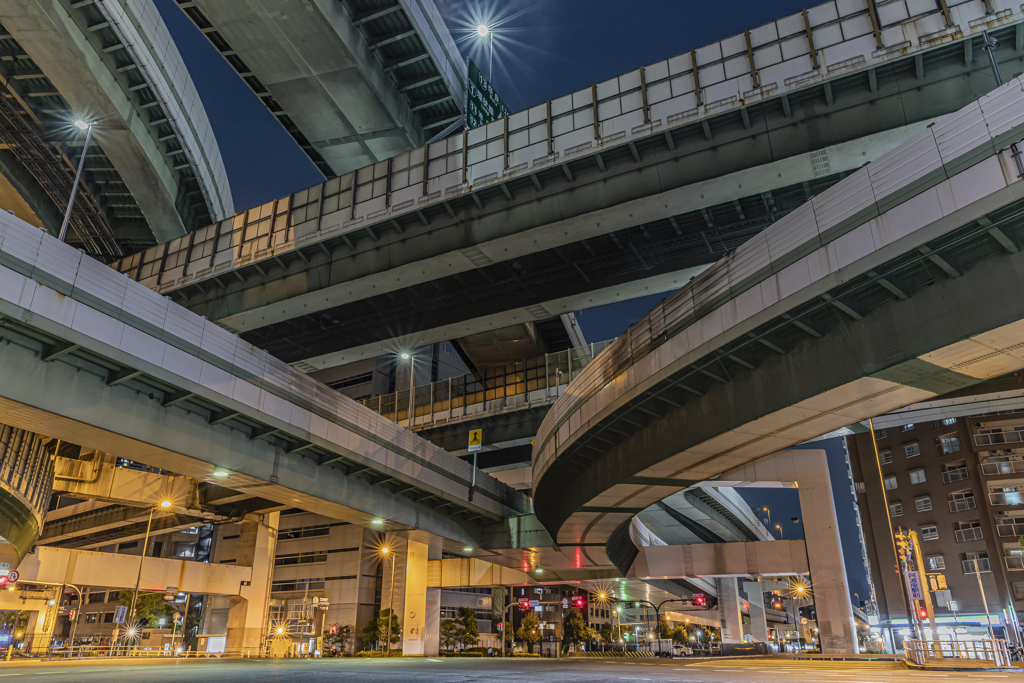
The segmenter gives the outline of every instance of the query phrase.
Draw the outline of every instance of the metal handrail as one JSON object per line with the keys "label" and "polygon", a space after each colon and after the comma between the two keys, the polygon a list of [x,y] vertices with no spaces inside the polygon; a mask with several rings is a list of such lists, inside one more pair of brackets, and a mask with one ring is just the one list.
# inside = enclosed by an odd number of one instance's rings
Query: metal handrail
{"label": "metal handrail", "polygon": [[959,468],[950,469],[942,472],[942,478],[944,483],[949,484],[963,481],[969,479],[969,473],[966,467],[957,467]]}
{"label": "metal handrail", "polygon": [[1024,536],[1024,522],[1010,522],[997,524],[997,533],[999,537],[1017,537]]}
{"label": "metal handrail", "polygon": [[959,529],[955,530],[955,536],[956,542],[960,543],[980,540],[984,540],[982,528],[978,527],[971,528]]}
{"label": "metal handrail", "polygon": [[1024,570],[1024,556],[1020,555],[1009,555],[1004,557],[1005,566],[1007,570],[1014,571]]}
{"label": "metal handrail", "polygon": [[1024,460],[1013,460],[1015,461],[991,462],[981,463],[981,469],[983,474],[988,476],[1004,474],[1024,473]]}
{"label": "metal handrail", "polygon": [[1015,430],[1008,432],[999,432],[983,434],[976,434],[974,438],[977,446],[987,446],[1016,443],[1024,442],[1024,431]]}
{"label": "metal handrail", "polygon": [[1024,504],[1024,494],[1018,491],[1011,492],[989,492],[990,503],[993,505],[1019,505]]}
{"label": "metal handrail", "polygon": [[991,572],[991,564],[989,558],[968,559],[962,560],[962,565],[964,574],[971,574]]}
{"label": "metal handrail", "polygon": [[919,666],[923,666],[937,659],[960,659],[990,661],[998,668],[1012,667],[1008,646],[1005,640],[949,641],[926,641],[906,639],[903,644],[906,659]]}
{"label": "metal handrail", "polygon": [[949,501],[949,508],[951,512],[961,512],[976,509],[977,507],[976,501],[972,494],[972,496],[954,499]]}

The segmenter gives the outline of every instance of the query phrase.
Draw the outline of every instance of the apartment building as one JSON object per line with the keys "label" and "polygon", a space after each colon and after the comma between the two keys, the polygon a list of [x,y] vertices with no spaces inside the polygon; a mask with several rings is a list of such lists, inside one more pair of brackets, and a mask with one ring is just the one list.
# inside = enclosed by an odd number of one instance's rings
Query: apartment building
{"label": "apartment building", "polygon": [[985,610],[986,604],[997,636],[1017,641],[1020,628],[1017,613],[1024,608],[1024,551],[1019,542],[1024,536],[1024,411],[947,419],[875,430],[878,460],[870,432],[847,437],[847,445],[881,625],[895,626],[897,641],[907,628],[907,611],[897,572],[892,539],[893,531],[912,529],[917,531],[927,572],[944,574],[953,605],[939,597],[935,612],[941,638],[987,636]]}

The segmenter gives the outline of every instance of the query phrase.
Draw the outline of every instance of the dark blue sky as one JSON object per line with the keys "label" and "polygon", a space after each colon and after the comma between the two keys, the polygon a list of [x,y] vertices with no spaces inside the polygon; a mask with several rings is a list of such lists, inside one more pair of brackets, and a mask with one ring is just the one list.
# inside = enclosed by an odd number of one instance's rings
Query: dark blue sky
{"label": "dark blue sky", "polygon": [[[483,21],[495,26],[494,85],[513,112],[635,69],[688,51],[801,10],[807,0],[629,0],[515,0],[468,2],[464,0],[435,0],[464,56],[484,66],[488,62],[484,45],[475,35],[475,27]],[[240,211],[320,182],[323,177],[256,97],[172,0],[154,0],[172,33],[208,113],[224,158],[236,209]],[[808,446],[827,448],[851,589],[865,599],[867,592],[842,444],[837,439]],[[581,325],[589,341],[615,338],[665,296],[656,295],[580,313]],[[790,517],[801,517],[795,491],[749,490],[742,493],[752,506],[770,506],[773,523],[783,524],[786,538],[802,537],[802,525],[790,522]]]}

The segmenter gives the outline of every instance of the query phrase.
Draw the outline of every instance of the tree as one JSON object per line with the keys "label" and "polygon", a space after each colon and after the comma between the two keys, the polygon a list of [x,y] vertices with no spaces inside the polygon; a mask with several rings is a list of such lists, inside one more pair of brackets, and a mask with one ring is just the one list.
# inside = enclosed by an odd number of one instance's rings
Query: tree
{"label": "tree", "polygon": [[380,624],[378,619],[372,619],[367,622],[361,630],[361,636],[364,643],[364,647],[371,647],[372,649],[376,649],[380,639]]}
{"label": "tree", "polygon": [[329,651],[335,652],[344,650],[352,635],[351,627],[347,625],[342,626],[337,624],[331,624],[332,631],[327,634],[324,639],[325,648]]}
{"label": "tree", "polygon": [[439,643],[441,647],[447,650],[451,650],[457,644],[457,637],[458,627],[454,621],[450,619],[446,619],[440,623],[440,630]]}
{"label": "tree", "polygon": [[565,646],[591,642],[596,639],[596,631],[588,626],[580,610],[572,607],[565,615],[563,622],[563,642]]}
{"label": "tree", "polygon": [[[136,601],[134,621],[144,628],[157,628],[162,617],[165,621],[165,625],[169,626],[173,621],[173,616],[176,611],[174,605],[164,601],[162,593],[140,593]],[[124,590],[119,592],[119,605],[131,607],[133,591]]]}
{"label": "tree", "polygon": [[479,634],[478,625],[474,610],[467,607],[458,607],[457,616],[455,621],[457,628],[457,638],[464,648],[471,647],[477,643]]}
{"label": "tree", "polygon": [[380,616],[378,620],[378,626],[379,640],[387,642],[389,638],[392,646],[400,642],[402,630],[399,618],[393,613],[391,609],[385,609],[380,612]]}
{"label": "tree", "polygon": [[533,644],[541,640],[540,625],[539,619],[534,611],[530,611],[525,614],[521,622],[521,626],[516,630],[516,637],[520,640],[529,643],[529,651],[532,653]]}

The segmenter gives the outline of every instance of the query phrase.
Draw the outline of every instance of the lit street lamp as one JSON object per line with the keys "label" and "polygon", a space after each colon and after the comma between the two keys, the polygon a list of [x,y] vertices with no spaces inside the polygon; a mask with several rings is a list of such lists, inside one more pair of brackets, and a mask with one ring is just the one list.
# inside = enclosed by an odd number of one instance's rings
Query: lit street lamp
{"label": "lit street lamp", "polygon": [[64,241],[72,210],[73,205],[76,195],[77,189],[87,155],[93,124],[88,123],[80,119],[73,123],[78,129],[86,131],[84,143],[77,171],[70,195],[62,226],[59,235],[59,240]]}
{"label": "lit street lamp", "polygon": [[478,36],[488,40],[489,44],[488,77],[492,85],[494,84],[493,73],[493,37],[494,33],[491,28],[484,24],[480,24],[476,30]]}
{"label": "lit street lamp", "polygon": [[389,597],[389,615],[387,621],[387,631],[386,638],[387,652],[386,657],[390,658],[392,627],[394,616],[393,606],[395,575],[395,567],[397,560],[397,553],[392,552],[386,545],[380,548],[380,553],[386,558],[390,556],[392,565],[391,581],[391,585]]}
{"label": "lit street lamp", "polygon": [[775,528],[779,530],[780,534],[780,540],[784,540],[784,533],[782,528],[781,525],[775,524]]}
{"label": "lit street lamp", "polygon": [[[142,548],[142,552],[130,610],[129,612],[130,618],[134,621],[136,606],[141,578],[141,574],[148,544],[153,516],[156,509],[155,505],[150,511],[144,543]],[[164,500],[158,506],[165,509],[170,507],[172,503],[168,500]],[[133,629],[129,629],[130,635]]]}
{"label": "lit street lamp", "polygon": [[[410,360],[410,395],[408,413],[408,430],[412,432],[414,410],[415,406],[415,390],[414,386],[415,372],[415,357],[414,353],[404,352],[399,355],[404,360]],[[397,405],[396,412],[397,413]]]}

